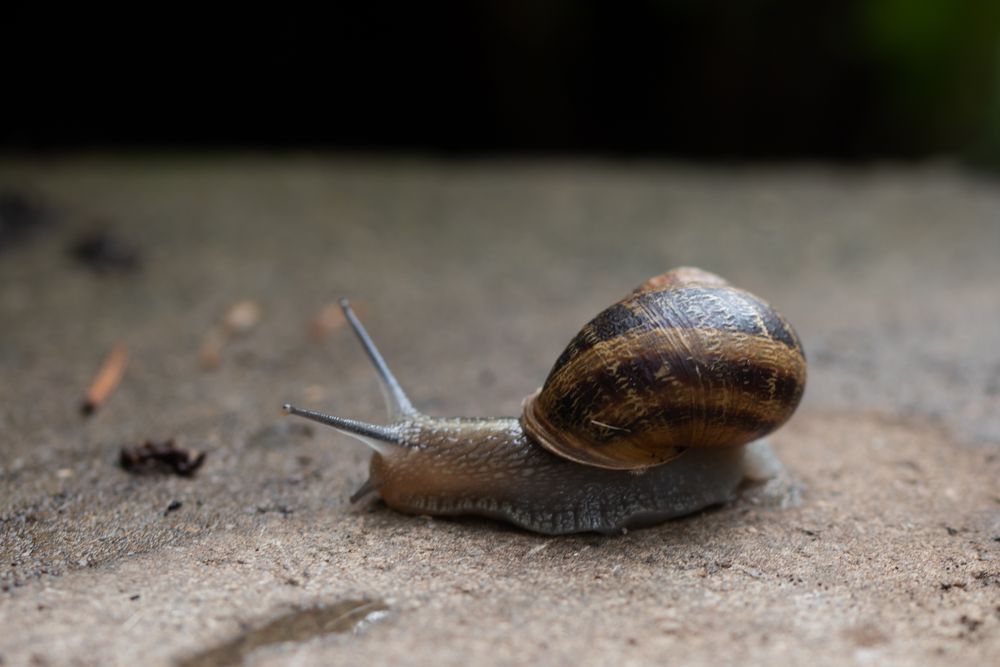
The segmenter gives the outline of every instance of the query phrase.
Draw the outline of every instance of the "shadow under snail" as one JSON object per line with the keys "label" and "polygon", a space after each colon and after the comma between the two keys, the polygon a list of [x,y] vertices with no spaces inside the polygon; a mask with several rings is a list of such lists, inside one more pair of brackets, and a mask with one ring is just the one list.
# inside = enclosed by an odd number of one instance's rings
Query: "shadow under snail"
{"label": "shadow under snail", "polygon": [[769,451],[749,446],[787,421],[803,396],[807,362],[794,329],[768,303],[708,272],[684,266],[652,278],[585,325],[557,360],[541,389],[524,400],[521,418],[440,418],[423,415],[414,408],[346,300],[341,302],[344,313],[378,372],[392,419],[391,425],[376,425],[284,405],[284,411],[326,424],[363,441],[374,450],[367,482],[350,498],[353,502],[374,491],[393,509],[410,514],[487,516],[544,534],[587,532],[613,533],[687,514],[730,500],[740,484]]}

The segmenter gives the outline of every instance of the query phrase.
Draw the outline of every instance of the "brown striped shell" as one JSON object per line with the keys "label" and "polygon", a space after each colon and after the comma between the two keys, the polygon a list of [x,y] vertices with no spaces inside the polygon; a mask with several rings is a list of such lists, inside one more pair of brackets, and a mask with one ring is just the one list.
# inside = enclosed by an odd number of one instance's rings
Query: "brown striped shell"
{"label": "brown striped shell", "polygon": [[541,445],[559,456],[587,465],[615,469],[641,469],[670,461],[689,447],[728,446],[746,444],[778,428],[791,416],[803,395],[807,362],[794,329],[766,302],[710,273],[686,266],[656,276],[595,317],[579,332],[556,362],[542,388],[525,400],[522,427]]}

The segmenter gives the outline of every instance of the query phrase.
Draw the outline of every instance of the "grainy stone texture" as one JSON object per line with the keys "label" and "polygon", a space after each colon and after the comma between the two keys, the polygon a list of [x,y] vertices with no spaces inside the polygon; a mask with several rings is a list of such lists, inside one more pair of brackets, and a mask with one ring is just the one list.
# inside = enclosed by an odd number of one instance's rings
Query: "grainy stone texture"
{"label": "grainy stone texture", "polygon": [[[55,209],[55,223],[0,253],[0,653],[3,665],[171,664],[231,641],[293,609],[348,600],[383,600],[390,612],[361,631],[264,646],[246,656],[250,664],[619,665],[643,664],[984,665],[1000,651],[1000,183],[944,165],[847,170],[822,167],[696,168],[679,165],[242,156],[204,158],[171,156],[0,161],[0,187],[40,194]],[[796,326],[811,360],[809,385],[800,412],[772,440],[794,483],[790,493],[749,492],[731,505],[625,536],[544,538],[483,520],[436,520],[398,515],[375,502],[352,507],[346,499],[365,477],[367,452],[331,431],[280,417],[284,400],[378,422],[385,415],[372,370],[343,326],[319,344],[308,338],[308,322],[325,303],[350,295],[415,403],[435,415],[513,415],[584,321],[651,275],[682,263],[701,266],[771,300]],[[93,275],[67,258],[66,247],[99,219],[143,250],[143,269],[130,275]],[[130,476],[115,463],[121,445],[170,438],[209,455],[194,478]],[[118,340],[127,343],[132,359],[118,392],[88,421],[78,414],[84,391],[106,351]],[[203,370],[198,350],[231,305],[245,298],[262,307],[260,324],[221,346],[217,370]]]}

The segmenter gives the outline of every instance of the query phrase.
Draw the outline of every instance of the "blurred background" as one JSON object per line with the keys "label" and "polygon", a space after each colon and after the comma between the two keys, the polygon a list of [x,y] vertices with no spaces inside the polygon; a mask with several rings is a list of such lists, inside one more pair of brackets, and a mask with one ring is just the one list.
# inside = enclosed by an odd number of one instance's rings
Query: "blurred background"
{"label": "blurred background", "polygon": [[979,164],[1000,165],[1000,4],[994,0],[708,0],[679,0],[510,2],[493,0],[473,3],[338,2],[309,10],[272,5],[234,9],[63,8],[56,12],[42,3],[8,2],[0,26],[0,56],[5,64],[0,150],[20,152],[102,147],[369,149],[457,154],[544,152],[681,157],[699,160],[817,159],[843,161],[954,156]]}
{"label": "blurred background", "polygon": [[[538,664],[661,664],[667,654],[686,664],[994,664],[1000,651],[1000,495],[1000,178],[1000,0],[553,0],[546,2],[330,2],[308,10],[282,4],[69,6],[7,1],[0,12],[0,620],[0,664],[165,664],[244,641],[243,631],[289,609],[363,597],[388,601],[391,618],[372,634],[273,647],[301,664]],[[805,491],[787,506],[743,499],[700,517],[601,543],[591,536],[546,542],[489,524],[417,519],[348,499],[364,480],[370,455],[362,445],[280,415],[285,401],[379,424],[386,418],[372,368],[349,332],[336,300],[348,295],[416,406],[434,415],[515,415],[584,322],[650,276],[677,265],[701,266],[769,300],[795,325],[810,359],[808,388],[799,412],[773,439],[777,453]]]}

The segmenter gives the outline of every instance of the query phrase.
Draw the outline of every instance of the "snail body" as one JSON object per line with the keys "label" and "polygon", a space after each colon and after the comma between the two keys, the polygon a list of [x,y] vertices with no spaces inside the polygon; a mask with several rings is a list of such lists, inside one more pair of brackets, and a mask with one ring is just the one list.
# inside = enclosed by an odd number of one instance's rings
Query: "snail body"
{"label": "snail body", "polygon": [[369,478],[352,500],[375,491],[391,508],[411,514],[451,515],[472,514],[503,520],[535,532],[557,534],[592,531],[610,533],[687,514],[730,499],[743,480],[755,450],[746,446],[777,428],[791,416],[804,391],[806,365],[800,342],[790,326],[769,304],[707,272],[684,267],[654,277],[586,324],[558,359],[541,389],[525,400],[521,418],[436,418],[420,414],[410,403],[346,300],[341,307],[379,372],[394,421],[390,426],[379,426],[286,406],[285,411],[328,424],[363,441],[374,449]]}

